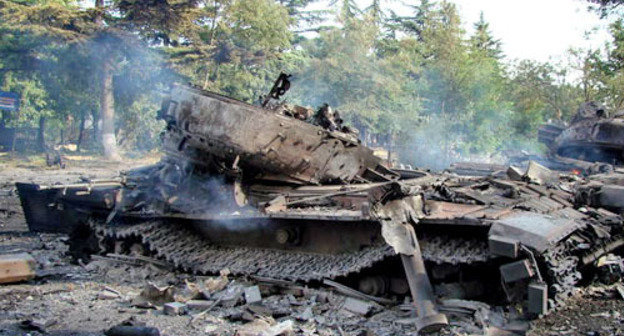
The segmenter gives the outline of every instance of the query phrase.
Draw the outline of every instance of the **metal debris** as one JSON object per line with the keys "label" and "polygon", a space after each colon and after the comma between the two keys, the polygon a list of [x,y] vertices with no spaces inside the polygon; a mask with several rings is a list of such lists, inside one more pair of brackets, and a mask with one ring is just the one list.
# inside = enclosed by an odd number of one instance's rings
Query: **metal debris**
{"label": "metal debris", "polygon": [[165,315],[176,316],[185,314],[187,309],[187,305],[183,303],[179,302],[168,302],[170,303],[165,303],[163,306],[163,311]]}
{"label": "metal debris", "polygon": [[262,297],[258,286],[249,286],[251,287],[246,287],[244,290],[244,294],[245,300],[248,304],[260,302],[262,301]]}

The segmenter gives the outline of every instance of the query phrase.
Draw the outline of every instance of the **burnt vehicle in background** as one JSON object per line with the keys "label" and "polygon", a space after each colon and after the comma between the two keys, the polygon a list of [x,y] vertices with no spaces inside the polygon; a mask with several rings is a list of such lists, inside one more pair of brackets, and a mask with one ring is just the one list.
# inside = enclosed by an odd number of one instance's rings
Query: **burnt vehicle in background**
{"label": "burnt vehicle in background", "polygon": [[624,165],[624,110],[611,115],[603,105],[595,102],[587,102],[581,105],[571,120],[569,126],[551,123],[541,126],[538,132],[538,139],[550,149],[550,157],[557,161],[581,167],[588,167],[592,164],[603,163],[602,168],[595,166],[593,170],[603,171],[609,168],[605,165],[620,166]]}
{"label": "burnt vehicle in background", "polygon": [[[438,311],[435,297],[475,298],[524,304],[529,315],[540,315],[563,304],[586,272],[590,273],[595,259],[617,248],[624,236],[621,217],[615,213],[576,205],[569,181],[534,163],[526,172],[501,176],[464,177],[413,170],[390,169],[356,138],[357,132],[343,126],[338,113],[325,106],[316,111],[265,99],[260,107],[192,87],[175,85],[158,115],[168,123],[163,135],[164,158],[155,165],[129,170],[113,180],[86,180],[70,185],[41,185],[19,182],[17,186],[29,227],[34,231],[68,232],[71,254],[84,260],[93,254],[135,254],[158,258],[190,273],[213,274],[227,268],[234,274],[319,284],[332,279],[359,289],[369,295],[411,295],[418,315],[418,328],[423,332],[436,330],[448,323],[446,316]],[[288,76],[281,76],[268,96],[276,101],[289,87]]]}

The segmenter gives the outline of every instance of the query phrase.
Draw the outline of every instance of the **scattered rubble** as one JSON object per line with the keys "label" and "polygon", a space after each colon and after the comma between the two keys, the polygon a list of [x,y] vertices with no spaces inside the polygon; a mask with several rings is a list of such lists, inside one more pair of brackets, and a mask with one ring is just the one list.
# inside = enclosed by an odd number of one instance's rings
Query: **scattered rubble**
{"label": "scattered rubble", "polygon": [[174,300],[174,292],[175,290],[173,286],[167,286],[157,287],[153,282],[148,282],[146,286],[142,290],[139,295],[134,298],[131,303],[133,306],[141,308],[154,308],[158,305],[161,305],[167,302],[170,302]]}
{"label": "scattered rubble", "polygon": [[353,298],[347,298],[343,304],[342,308],[350,312],[358,314],[365,316],[369,315],[375,308],[375,307],[372,303]]}

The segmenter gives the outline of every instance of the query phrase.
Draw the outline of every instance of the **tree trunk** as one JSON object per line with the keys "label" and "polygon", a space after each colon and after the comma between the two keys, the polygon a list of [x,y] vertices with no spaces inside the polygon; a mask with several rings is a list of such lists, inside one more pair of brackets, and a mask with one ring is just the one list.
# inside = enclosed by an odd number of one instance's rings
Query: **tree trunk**
{"label": "tree trunk", "polygon": [[39,126],[38,130],[37,139],[38,148],[40,152],[45,152],[46,150],[45,137],[45,121],[46,121],[45,117],[41,116],[39,119]]}
{"label": "tree trunk", "polygon": [[106,159],[119,161],[121,158],[118,153],[114,125],[114,118],[115,114],[114,107],[113,84],[113,73],[112,56],[108,56],[102,63],[102,74],[100,110],[100,114],[102,122],[101,136],[103,148],[104,156]]}
{"label": "tree trunk", "polygon": [[16,140],[18,129],[17,127],[14,127],[13,130],[11,146],[11,152],[13,152],[14,154],[15,150]]}
{"label": "tree trunk", "polygon": [[95,0],[95,6],[98,10],[94,19],[95,23],[99,25],[102,25],[103,23],[103,16],[101,11],[104,9],[102,9],[104,6],[104,0]]}
{"label": "tree trunk", "polygon": [[86,118],[85,114],[84,113],[81,115],[81,119],[79,127],[79,132],[77,142],[76,152],[80,152],[83,139],[84,135],[84,133]]}
{"label": "tree trunk", "polygon": [[100,129],[100,120],[98,112],[95,110],[92,111],[93,123],[93,141],[97,141],[98,138],[99,140],[101,136]]}

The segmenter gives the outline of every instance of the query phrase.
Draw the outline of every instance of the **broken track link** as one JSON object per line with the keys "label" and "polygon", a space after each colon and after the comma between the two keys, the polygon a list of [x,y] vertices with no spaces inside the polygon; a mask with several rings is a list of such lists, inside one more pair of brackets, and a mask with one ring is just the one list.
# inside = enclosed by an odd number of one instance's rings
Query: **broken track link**
{"label": "broken track link", "polygon": [[567,252],[564,246],[564,242],[559,244],[542,255],[546,269],[548,279],[549,291],[549,298],[548,302],[549,310],[556,309],[564,305],[567,300],[573,295],[577,283],[581,280],[582,276],[579,270],[579,258]]}
{"label": "broken track link", "polygon": [[[89,220],[88,227],[97,239],[99,251],[91,250],[95,253],[119,252],[113,250],[115,245],[110,242],[130,241],[139,242],[150,256],[163,260],[184,271],[199,274],[216,274],[226,268],[236,275],[251,275],[295,281],[308,281],[345,276],[356,273],[396,254],[390,245],[371,246],[353,253],[327,254],[258,248],[243,246],[216,246],[209,243],[200,235],[180,226],[169,225],[159,221],[150,221],[145,223],[130,225],[110,225],[98,220]],[[448,263],[452,265],[469,264],[487,261],[489,257],[486,243],[476,240],[467,240],[435,235],[423,235],[422,246],[423,257],[426,261],[438,264]]]}

